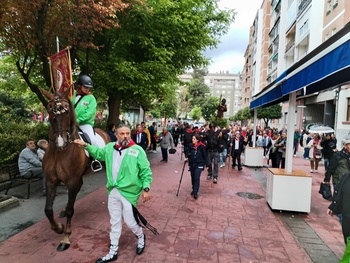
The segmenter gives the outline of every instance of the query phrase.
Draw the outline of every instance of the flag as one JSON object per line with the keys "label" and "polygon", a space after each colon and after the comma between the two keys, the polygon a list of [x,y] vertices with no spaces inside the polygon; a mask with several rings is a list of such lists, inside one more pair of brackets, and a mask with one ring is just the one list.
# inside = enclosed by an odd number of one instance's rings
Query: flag
{"label": "flag", "polygon": [[64,92],[71,88],[71,92],[73,92],[73,85],[71,65],[69,50],[69,48],[66,48],[53,55],[49,58],[51,78],[51,82],[53,87],[55,91],[56,91]]}

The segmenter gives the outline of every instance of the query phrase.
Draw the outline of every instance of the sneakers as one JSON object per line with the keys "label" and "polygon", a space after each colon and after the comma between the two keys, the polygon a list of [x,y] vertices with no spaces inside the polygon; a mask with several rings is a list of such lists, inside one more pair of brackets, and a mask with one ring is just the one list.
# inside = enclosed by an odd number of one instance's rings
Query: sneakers
{"label": "sneakers", "polygon": [[140,235],[142,236],[137,237],[138,239],[138,243],[136,249],[136,253],[137,255],[141,255],[143,252],[145,248],[146,237],[145,234]]}
{"label": "sneakers", "polygon": [[217,184],[217,178],[214,178],[213,181],[214,184]]}
{"label": "sneakers", "polygon": [[315,171],[311,169],[310,172],[311,173],[313,173]]}
{"label": "sneakers", "polygon": [[220,164],[220,168],[221,168],[225,167],[225,163],[224,162],[221,166]]}
{"label": "sneakers", "polygon": [[155,150],[150,151],[153,153],[159,153]]}
{"label": "sneakers", "polygon": [[117,254],[118,246],[112,245],[110,245],[110,249],[109,253],[105,256],[100,258],[97,260],[96,259],[96,263],[104,263],[113,261],[117,260],[118,256]]}
{"label": "sneakers", "polygon": [[211,176],[207,176],[207,180],[211,180],[213,178]]}
{"label": "sneakers", "polygon": [[102,164],[97,160],[93,160],[91,164],[91,169],[93,172],[97,172],[101,170],[102,170]]}

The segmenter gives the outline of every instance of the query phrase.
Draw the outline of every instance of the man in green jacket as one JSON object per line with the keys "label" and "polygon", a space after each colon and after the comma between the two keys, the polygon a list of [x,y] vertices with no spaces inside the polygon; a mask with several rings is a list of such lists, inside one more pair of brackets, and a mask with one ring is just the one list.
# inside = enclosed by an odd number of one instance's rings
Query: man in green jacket
{"label": "man in green jacket", "polygon": [[[150,185],[152,181],[152,172],[145,151],[130,138],[130,128],[125,125],[120,125],[116,130],[117,139],[116,143],[111,142],[103,148],[90,145],[85,142],[78,139],[73,142],[82,146],[95,158],[106,162],[106,168],[107,182],[106,186],[109,194],[108,201],[108,208],[110,215],[111,228],[110,237],[110,249],[108,254],[98,259],[95,263],[102,263],[117,260],[119,240],[122,230],[122,218],[138,239],[136,250],[138,256],[144,251],[146,238],[138,221],[138,212],[136,208],[140,194],[144,202],[150,200]],[[154,234],[157,231],[146,222],[147,226]]]}

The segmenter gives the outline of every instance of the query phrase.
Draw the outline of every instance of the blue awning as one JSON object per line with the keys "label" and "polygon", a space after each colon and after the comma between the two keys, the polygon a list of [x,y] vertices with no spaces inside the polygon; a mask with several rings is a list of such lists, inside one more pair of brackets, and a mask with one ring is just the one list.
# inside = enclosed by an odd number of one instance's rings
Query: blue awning
{"label": "blue awning", "polygon": [[268,86],[255,96],[253,101],[249,104],[251,109],[261,106],[271,105],[288,100],[288,94],[300,90],[304,91],[304,87],[307,95],[309,94],[331,88],[350,81],[350,22],[346,26],[337,33],[311,52],[280,75],[276,80],[274,86]]}

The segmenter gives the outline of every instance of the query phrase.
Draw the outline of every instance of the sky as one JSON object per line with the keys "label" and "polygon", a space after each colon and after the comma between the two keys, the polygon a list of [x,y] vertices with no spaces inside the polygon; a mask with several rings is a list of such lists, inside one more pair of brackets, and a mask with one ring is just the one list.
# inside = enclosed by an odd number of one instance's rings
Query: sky
{"label": "sky", "polygon": [[244,63],[244,56],[249,40],[249,29],[253,22],[256,15],[257,11],[261,6],[263,0],[220,0],[219,5],[220,9],[224,9],[227,8],[236,10],[237,14],[234,21],[231,25],[227,34],[220,38],[220,42],[215,49],[205,51],[204,55],[212,60],[209,70],[210,73],[216,73],[222,71],[232,73],[237,73],[242,71]]}

